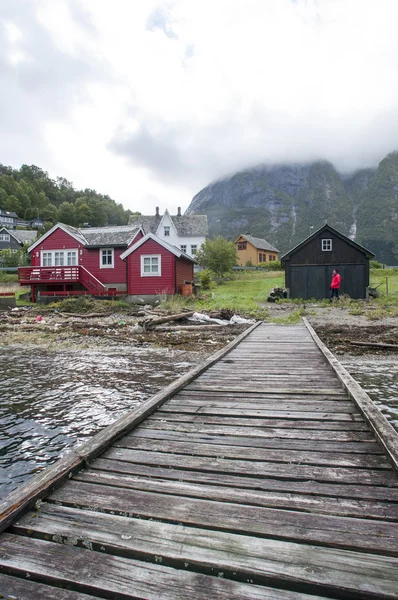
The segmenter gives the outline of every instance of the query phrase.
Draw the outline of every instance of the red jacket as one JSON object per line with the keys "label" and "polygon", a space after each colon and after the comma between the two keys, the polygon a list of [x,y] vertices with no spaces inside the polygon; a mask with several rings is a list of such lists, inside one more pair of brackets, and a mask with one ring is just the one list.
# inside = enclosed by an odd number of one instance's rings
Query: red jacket
{"label": "red jacket", "polygon": [[340,287],[341,279],[342,279],[341,275],[337,273],[332,278],[331,285],[331,289],[339,289]]}

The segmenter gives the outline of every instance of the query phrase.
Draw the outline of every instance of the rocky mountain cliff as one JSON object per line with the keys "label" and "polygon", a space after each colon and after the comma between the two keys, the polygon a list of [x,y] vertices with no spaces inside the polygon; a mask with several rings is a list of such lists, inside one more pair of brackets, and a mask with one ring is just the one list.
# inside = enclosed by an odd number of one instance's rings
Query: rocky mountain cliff
{"label": "rocky mountain cliff", "polygon": [[201,190],[193,199],[185,214],[207,214],[211,237],[220,234],[230,239],[236,238],[239,233],[249,232],[256,237],[265,238],[283,252],[289,249],[309,235],[313,226],[315,230],[326,222],[375,253],[378,259],[389,264],[398,264],[398,153],[394,152],[381,161],[377,169],[361,170],[349,176],[341,176],[330,163],[322,161],[305,165],[277,165],[273,167],[260,167],[240,172],[229,178],[214,183]]}

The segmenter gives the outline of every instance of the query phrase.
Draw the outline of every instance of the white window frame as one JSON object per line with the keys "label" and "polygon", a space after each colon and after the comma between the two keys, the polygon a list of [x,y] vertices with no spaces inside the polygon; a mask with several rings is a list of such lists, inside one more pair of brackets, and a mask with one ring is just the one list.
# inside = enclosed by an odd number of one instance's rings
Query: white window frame
{"label": "white window frame", "polygon": [[169,226],[164,226],[164,236],[166,237],[170,237],[170,231],[171,227]]}
{"label": "white window frame", "polygon": [[0,233],[0,241],[6,242],[10,242],[10,234],[2,233]]}
{"label": "white window frame", "polygon": [[[78,249],[70,249],[66,250],[62,249],[55,250],[42,250],[40,260],[40,266],[45,267],[55,267],[74,266],[78,266]],[[74,253],[76,261],[74,264],[69,264],[68,259],[68,254]],[[50,259],[50,264],[43,265],[45,258],[48,264],[48,259]]]}
{"label": "white window frame", "polygon": [[187,253],[187,245],[181,245],[180,248],[182,252]]}
{"label": "white window frame", "polygon": [[[101,269],[110,268],[114,268],[114,248],[101,248],[100,251],[100,267]],[[108,252],[111,252],[110,257],[111,255],[111,264],[103,264],[103,253],[106,252],[106,256],[109,256]]]}
{"label": "white window frame", "polygon": [[332,251],[332,239],[322,239],[322,251]]}
{"label": "white window frame", "polygon": [[198,248],[197,244],[191,244],[191,254],[192,256],[196,255]]}
{"label": "white window frame", "polygon": [[[159,254],[155,255],[141,255],[141,277],[154,277],[161,276],[161,256],[162,255]],[[157,259],[158,263],[158,268],[156,272],[152,271],[152,263],[153,259]],[[145,264],[145,259],[149,260],[150,271],[145,272],[144,270]]]}

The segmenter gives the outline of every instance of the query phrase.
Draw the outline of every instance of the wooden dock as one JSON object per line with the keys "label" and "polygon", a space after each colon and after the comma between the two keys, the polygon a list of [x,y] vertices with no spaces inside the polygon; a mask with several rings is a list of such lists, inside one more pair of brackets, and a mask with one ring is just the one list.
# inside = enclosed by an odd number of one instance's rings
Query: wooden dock
{"label": "wooden dock", "polygon": [[3,532],[0,536],[0,597],[22,600],[158,599],[163,600],[243,600],[398,599],[398,435],[307,325],[281,326],[262,324],[256,325],[202,365],[54,465],[15,492],[1,506]]}

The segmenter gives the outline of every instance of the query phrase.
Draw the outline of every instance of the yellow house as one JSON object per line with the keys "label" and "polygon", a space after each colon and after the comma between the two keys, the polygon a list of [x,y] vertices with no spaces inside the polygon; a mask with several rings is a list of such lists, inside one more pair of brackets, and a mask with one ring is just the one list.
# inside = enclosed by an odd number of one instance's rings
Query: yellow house
{"label": "yellow house", "polygon": [[240,234],[234,243],[236,248],[237,258],[237,265],[246,265],[249,261],[253,266],[257,266],[259,263],[263,263],[278,260],[279,256],[279,251],[271,244],[265,240],[251,236],[250,234],[244,235]]}

